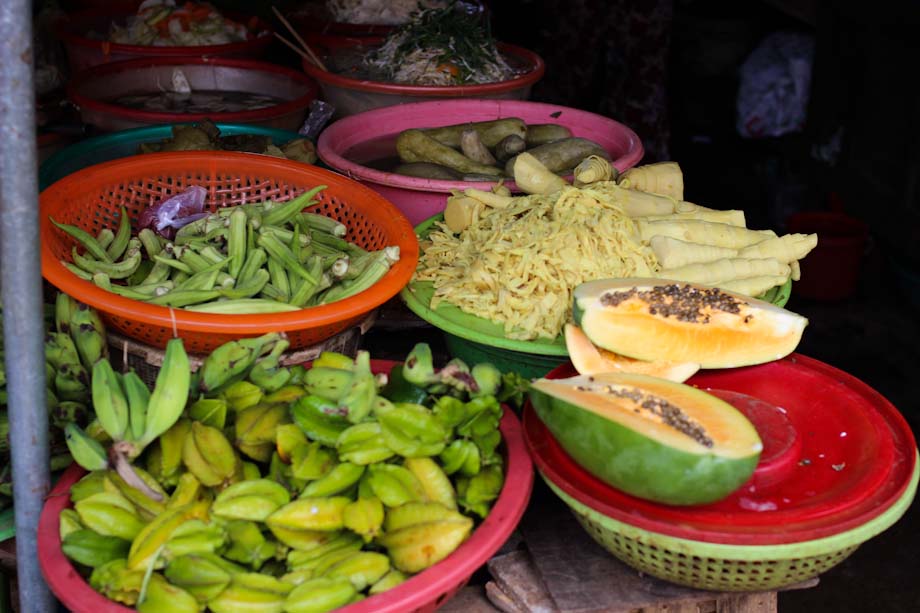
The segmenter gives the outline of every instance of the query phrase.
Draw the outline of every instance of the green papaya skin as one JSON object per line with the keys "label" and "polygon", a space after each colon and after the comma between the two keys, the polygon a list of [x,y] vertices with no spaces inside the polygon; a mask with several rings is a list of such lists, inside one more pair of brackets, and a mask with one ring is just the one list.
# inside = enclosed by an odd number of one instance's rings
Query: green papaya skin
{"label": "green papaya skin", "polygon": [[725,498],[748,480],[759,460],[759,454],[741,458],[730,458],[712,454],[695,454],[672,448],[647,437],[640,432],[534,388],[530,389],[529,396],[536,413],[565,450],[581,466],[600,479],[633,496],[672,505],[695,505],[711,503]]}

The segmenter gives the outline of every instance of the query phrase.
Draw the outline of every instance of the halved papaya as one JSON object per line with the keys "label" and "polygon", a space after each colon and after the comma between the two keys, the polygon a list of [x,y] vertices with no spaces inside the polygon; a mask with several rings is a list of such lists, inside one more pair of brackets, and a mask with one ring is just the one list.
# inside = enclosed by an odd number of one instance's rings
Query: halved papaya
{"label": "halved papaya", "polygon": [[570,360],[578,373],[584,375],[624,372],[654,376],[677,382],[684,382],[699,370],[700,365],[692,362],[679,363],[663,361],[644,361],[620,355],[595,346],[579,327],[568,322],[564,328],[565,341]]}
{"label": "halved papaya", "polygon": [[721,368],[757,364],[779,359],[794,351],[808,322],[804,317],[766,302],[710,286],[658,279],[611,279],[591,281],[580,285],[574,290],[574,319],[592,343],[609,351],[637,359],[650,361],[697,362],[704,368]]}
{"label": "halved papaya", "polygon": [[536,412],[561,445],[578,464],[603,481],[631,495],[672,505],[693,505],[714,502],[727,496],[750,478],[759,460],[762,444],[756,430],[743,414],[719,398],[690,386],[644,375],[623,373],[580,376],[564,379],[539,379],[532,383],[529,396]]}

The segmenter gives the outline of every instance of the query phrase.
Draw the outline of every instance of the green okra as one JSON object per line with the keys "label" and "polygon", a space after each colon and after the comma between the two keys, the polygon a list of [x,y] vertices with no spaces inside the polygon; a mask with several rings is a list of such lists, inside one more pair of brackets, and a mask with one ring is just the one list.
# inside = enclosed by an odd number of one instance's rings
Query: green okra
{"label": "green okra", "polygon": [[316,277],[302,265],[297,257],[288,247],[271,234],[260,235],[256,243],[261,247],[265,249],[269,256],[278,259],[289,272],[296,275],[305,280],[310,281],[317,281]]}
{"label": "green okra", "polygon": [[151,298],[148,302],[155,305],[178,307],[185,307],[202,303],[214,300],[221,296],[221,292],[216,290],[175,289],[165,294]]}
{"label": "green okra", "polygon": [[155,232],[149,228],[142,228],[138,234],[138,238],[141,242],[148,258],[151,259],[162,251],[163,246]]}
{"label": "green okra", "polygon": [[117,261],[125,252],[128,247],[128,244],[131,238],[131,223],[127,211],[125,207],[121,207],[121,213],[118,228],[113,240],[107,248],[106,251],[112,261]]}
{"label": "green okra", "polygon": [[291,295],[291,285],[286,270],[279,260],[273,258],[269,258],[267,263],[268,271],[270,275],[271,283],[284,297],[283,301],[288,302]]}
{"label": "green okra", "polygon": [[234,299],[187,306],[186,310],[198,312],[226,314],[244,314],[279,313],[300,310],[298,307],[288,304],[272,300],[253,298],[244,298],[242,299]]}
{"label": "green okra", "polygon": [[317,243],[334,248],[351,255],[357,255],[367,252],[363,248],[342,238],[320,231],[312,230],[310,234],[312,243]]}
{"label": "green okra", "polygon": [[114,239],[115,235],[113,231],[109,228],[103,228],[98,232],[96,239],[99,244],[103,249],[107,249]]}
{"label": "green okra", "polygon": [[124,259],[119,262],[103,261],[96,260],[79,254],[74,246],[72,249],[72,256],[74,264],[92,274],[101,272],[106,274],[111,279],[121,279],[126,278],[135,272],[141,263],[142,257],[139,249],[129,249]]}
{"label": "green okra", "polygon": [[375,252],[372,259],[358,277],[350,280],[346,280],[339,284],[328,289],[321,297],[321,304],[327,304],[348,298],[368,289],[380,280],[390,270],[390,264],[383,250]]}
{"label": "green okra", "polygon": [[270,273],[264,269],[259,269],[250,277],[243,282],[238,282],[231,288],[221,288],[219,291],[222,296],[230,300],[235,300],[251,298],[261,292],[270,279]]}
{"label": "green okra", "polygon": [[320,214],[303,211],[297,220],[299,226],[305,229],[305,231],[312,229],[337,237],[344,237],[347,232],[347,227],[340,222],[330,217]]}
{"label": "green okra", "polygon": [[195,272],[186,264],[164,252],[165,253],[158,254],[153,258],[155,262],[161,263],[174,269],[189,275],[193,274]]}
{"label": "green okra", "polygon": [[296,285],[293,293],[290,298],[290,303],[297,306],[301,307],[305,306],[320,288],[320,283],[322,276],[322,260],[318,257],[313,257],[307,264],[307,268],[311,275],[315,275],[317,282],[301,279],[299,285]]}
{"label": "green okra", "polygon": [[299,214],[303,209],[312,204],[311,199],[318,193],[328,187],[324,185],[320,185],[284,203],[278,204],[263,214],[262,219],[263,223],[267,225],[280,225],[289,221]]}
{"label": "green okra", "polygon": [[239,272],[235,277],[238,285],[245,283],[260,269],[266,264],[268,257],[264,249],[257,247],[248,251],[246,260]]}
{"label": "green okra", "polygon": [[294,231],[276,226],[264,226],[258,230],[260,234],[272,234],[281,241],[289,245],[289,248],[293,249],[292,242],[296,240],[298,249],[311,243],[311,239],[309,234],[302,234],[298,231]]}
{"label": "green okra", "polygon": [[211,290],[215,289],[219,272],[217,269],[212,269],[208,270],[203,270],[192,275],[180,285],[175,288],[182,291],[190,290]]}
{"label": "green okra", "polygon": [[207,244],[198,251],[201,257],[202,257],[211,263],[215,263],[225,261],[228,259],[222,254],[211,244]]}
{"label": "green okra", "polygon": [[227,250],[227,256],[233,258],[229,265],[227,272],[236,279],[246,259],[247,249],[247,244],[248,220],[245,212],[240,208],[236,208],[230,215],[230,221]]}
{"label": "green okra", "polygon": [[55,222],[54,218],[49,218],[53,224],[79,242],[93,258],[102,262],[113,262],[106,250],[100,246],[95,237],[76,225]]}
{"label": "green okra", "polygon": [[88,281],[93,281],[93,275],[72,263],[64,260],[60,260],[61,264],[66,268],[72,273],[82,279]]}

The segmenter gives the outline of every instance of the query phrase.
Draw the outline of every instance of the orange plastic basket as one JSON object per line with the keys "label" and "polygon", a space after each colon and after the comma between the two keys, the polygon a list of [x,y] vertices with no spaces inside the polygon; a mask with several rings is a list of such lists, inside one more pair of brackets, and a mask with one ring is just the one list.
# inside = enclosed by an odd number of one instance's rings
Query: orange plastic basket
{"label": "orange plastic basket", "polygon": [[[411,224],[391,203],[372,190],[342,175],[293,161],[268,156],[226,152],[170,152],[125,158],[85,168],[54,183],[40,194],[40,228],[43,277],[58,289],[99,310],[110,327],[123,335],[162,348],[175,334],[183,338],[188,352],[206,353],[229,340],[271,332],[285,331],[293,349],[312,346],[356,324],[371,311],[398,293],[408,282],[418,261],[418,243]],[[105,227],[113,228],[121,207],[125,206],[133,223],[146,207],[196,184],[208,189],[207,210],[270,199],[285,200],[320,184],[329,186],[318,195],[319,202],[311,210],[342,221],[348,228],[347,239],[370,251],[397,244],[400,249],[400,260],[372,288],[341,301],[292,312],[250,315],[207,314],[153,305],[115,295],[77,277],[61,264],[60,259],[70,261],[74,240],[51,224],[50,219],[76,225],[93,234]]]}

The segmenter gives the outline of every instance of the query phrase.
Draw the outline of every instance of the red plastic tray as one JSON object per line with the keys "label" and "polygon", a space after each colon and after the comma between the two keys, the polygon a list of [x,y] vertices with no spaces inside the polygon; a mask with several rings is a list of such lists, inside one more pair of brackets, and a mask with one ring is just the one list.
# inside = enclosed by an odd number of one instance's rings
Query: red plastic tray
{"label": "red plastic tray", "polygon": [[[539,470],[570,496],[600,513],[639,528],[679,538],[735,545],[771,545],[797,543],[829,536],[850,530],[880,515],[906,491],[916,464],[916,445],[911,429],[894,406],[871,387],[841,370],[797,353],[775,362],[743,368],[702,371],[686,382],[722,397],[748,415],[765,442],[761,460],[751,479],[727,498],[714,504],[686,507],[665,505],[633,497],[607,485],[583,469],[564,451],[528,404],[524,414],[525,441]],[[577,374],[569,363],[552,371],[547,378],[564,378]]]}
{"label": "red plastic tray", "polygon": [[[392,589],[349,606],[337,609],[337,613],[430,613],[437,609],[467,583],[474,572],[498,551],[519,523],[530,499],[533,482],[532,464],[525,447],[519,420],[509,407],[505,407],[500,426],[506,458],[505,482],[501,493],[487,516],[464,543],[445,559]],[[123,606],[100,595],[80,575],[62,551],[59,529],[59,516],[61,511],[72,506],[69,497],[70,486],[86,473],[74,463],[63,475],[49,495],[41,513],[38,530],[38,544],[39,561],[44,577],[55,596],[70,610],[75,612],[110,613],[132,613],[134,609]],[[392,361],[374,360],[371,365],[375,373],[388,372],[396,363]]]}

